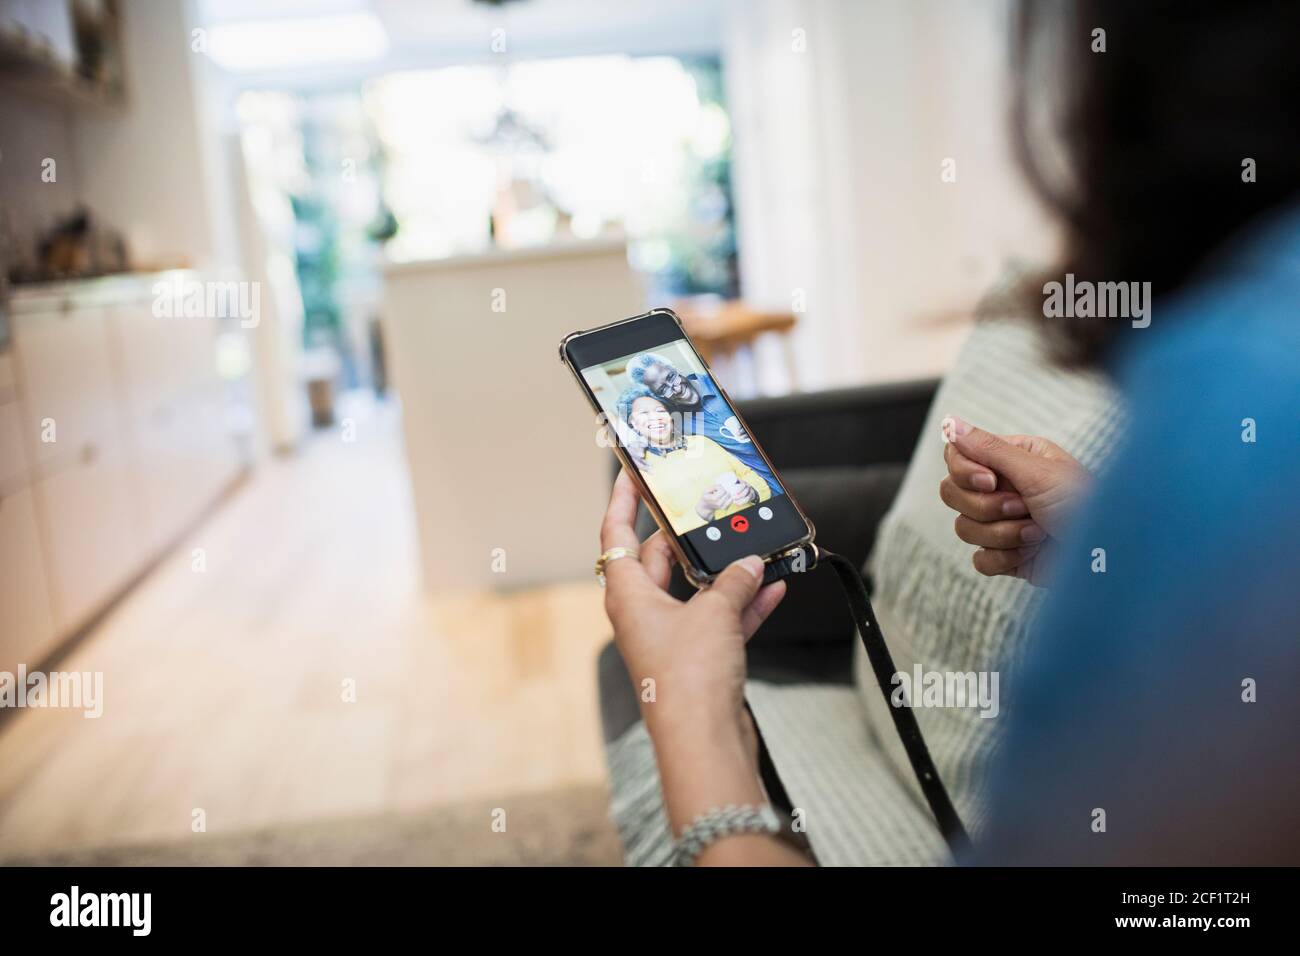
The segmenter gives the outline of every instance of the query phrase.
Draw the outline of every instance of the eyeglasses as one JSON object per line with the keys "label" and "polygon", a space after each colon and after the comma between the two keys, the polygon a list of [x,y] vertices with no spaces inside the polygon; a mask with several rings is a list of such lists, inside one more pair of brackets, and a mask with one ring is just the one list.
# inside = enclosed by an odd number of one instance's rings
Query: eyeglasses
{"label": "eyeglasses", "polygon": [[652,392],[659,397],[664,398],[669,397],[676,392],[682,383],[683,377],[679,371],[672,370],[656,385],[651,388]]}

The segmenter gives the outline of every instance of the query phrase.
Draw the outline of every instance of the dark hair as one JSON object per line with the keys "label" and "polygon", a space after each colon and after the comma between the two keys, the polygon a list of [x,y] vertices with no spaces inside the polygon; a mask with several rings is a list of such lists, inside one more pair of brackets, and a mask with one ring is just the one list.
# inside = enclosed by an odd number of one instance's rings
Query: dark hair
{"label": "dark hair", "polygon": [[657,402],[666,409],[667,407],[664,402],[644,385],[636,384],[627,386],[616,400],[616,412],[619,419],[626,424],[630,424],[630,418],[633,404],[637,400],[643,398],[650,398]]}
{"label": "dark hair", "polygon": [[[1025,291],[1041,315],[1044,282],[1072,272],[1078,282],[1150,282],[1156,300],[1184,285],[1221,245],[1248,222],[1300,194],[1300,0],[1179,0],[1020,0],[1014,47],[1014,133],[1016,153],[1031,185],[1065,227],[1064,260]],[[1130,328],[1129,323],[1109,318],[1044,319],[1059,358],[1070,364],[1097,364]],[[1054,174],[1047,152],[1055,144],[1064,155]],[[1246,160],[1252,160],[1256,182],[1246,181]]]}

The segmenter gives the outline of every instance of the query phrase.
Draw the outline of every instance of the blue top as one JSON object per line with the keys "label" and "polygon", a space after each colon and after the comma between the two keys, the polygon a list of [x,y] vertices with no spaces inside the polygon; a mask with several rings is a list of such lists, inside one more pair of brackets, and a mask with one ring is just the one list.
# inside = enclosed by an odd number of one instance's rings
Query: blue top
{"label": "blue top", "polygon": [[1054,582],[1023,667],[1003,681],[1008,737],[992,779],[993,815],[975,862],[1006,863],[1120,862],[1147,863],[1298,862],[1297,814],[1300,785],[1300,210],[1291,210],[1234,247],[1192,288],[1154,307],[1150,328],[1123,330],[1124,350],[1112,371],[1130,406],[1131,425],[1060,551]]}
{"label": "blue top", "polygon": [[701,403],[697,410],[675,405],[672,410],[681,413],[684,433],[701,434],[711,439],[755,471],[768,485],[773,495],[782,493],[779,484],[730,407],[718,392],[709,375],[693,373],[686,376],[700,395]]}

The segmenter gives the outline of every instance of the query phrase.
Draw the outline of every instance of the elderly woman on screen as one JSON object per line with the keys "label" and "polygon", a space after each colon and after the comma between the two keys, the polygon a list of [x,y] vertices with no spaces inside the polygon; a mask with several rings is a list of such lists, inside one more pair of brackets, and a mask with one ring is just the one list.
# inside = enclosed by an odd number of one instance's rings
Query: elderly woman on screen
{"label": "elderly woman on screen", "polygon": [[620,395],[617,405],[619,419],[636,435],[645,455],[633,457],[662,508],[678,533],[684,533],[771,497],[771,488],[756,472],[707,436],[684,434],[663,402],[644,386],[632,386]]}

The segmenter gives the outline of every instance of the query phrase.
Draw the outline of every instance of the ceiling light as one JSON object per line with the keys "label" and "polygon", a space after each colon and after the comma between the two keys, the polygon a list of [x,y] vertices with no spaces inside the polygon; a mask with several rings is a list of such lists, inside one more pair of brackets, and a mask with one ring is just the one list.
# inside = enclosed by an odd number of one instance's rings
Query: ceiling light
{"label": "ceiling light", "polygon": [[213,61],[232,72],[258,72],[334,63],[367,61],[381,58],[388,51],[388,37],[380,20],[370,12],[323,17],[270,20],[255,20],[218,24],[211,27],[210,50]]}

